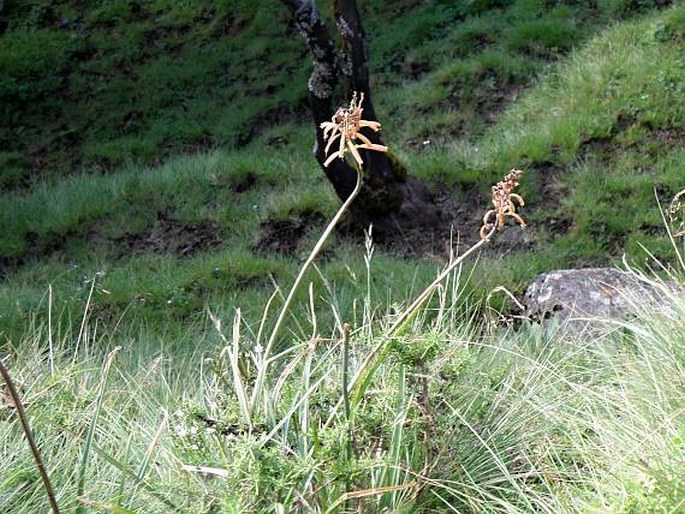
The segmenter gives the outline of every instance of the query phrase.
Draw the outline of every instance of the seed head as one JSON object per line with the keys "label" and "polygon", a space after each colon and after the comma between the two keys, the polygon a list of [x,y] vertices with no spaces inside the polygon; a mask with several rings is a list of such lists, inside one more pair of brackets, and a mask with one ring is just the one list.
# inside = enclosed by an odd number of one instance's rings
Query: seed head
{"label": "seed head", "polygon": [[[685,188],[675,195],[670,204],[668,211],[670,222],[675,228],[673,236],[676,237],[685,236],[685,207],[682,202],[685,198]],[[678,222],[679,214],[680,216],[680,221]]]}
{"label": "seed head", "polygon": [[491,200],[493,208],[487,211],[483,218],[483,224],[480,231],[480,237],[484,240],[489,238],[489,235],[493,228],[500,230],[504,227],[505,219],[510,216],[523,228],[527,226],[522,217],[516,213],[516,204],[522,207],[525,203],[522,197],[512,191],[519,185],[521,176],[523,172],[521,170],[513,169],[505,176],[505,178],[492,187]]}

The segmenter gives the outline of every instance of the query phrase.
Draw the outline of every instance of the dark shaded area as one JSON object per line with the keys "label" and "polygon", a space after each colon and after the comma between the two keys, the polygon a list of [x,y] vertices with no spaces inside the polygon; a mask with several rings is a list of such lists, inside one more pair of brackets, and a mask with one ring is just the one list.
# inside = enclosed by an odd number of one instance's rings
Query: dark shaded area
{"label": "dark shaded area", "polygon": [[545,214],[537,217],[537,225],[544,229],[552,236],[567,234],[573,227],[574,222],[572,217],[568,215],[560,208],[565,197],[570,194],[569,186],[561,180],[566,170],[557,163],[550,161],[534,162],[527,168],[528,174],[535,181],[536,193],[527,200],[527,206],[530,210]]}
{"label": "dark shaded area", "polygon": [[98,228],[98,222],[93,223],[90,227],[83,227],[79,230],[73,229],[61,234],[48,233],[40,235],[30,231],[26,235],[26,246],[20,255],[9,257],[0,257],[0,279],[23,267],[47,258],[55,259],[71,267],[75,262],[74,248],[79,256],[84,250],[94,254],[103,254],[112,259],[122,260],[148,253],[160,255],[171,255],[181,258],[189,258],[203,252],[218,250],[222,245],[221,229],[217,222],[207,219],[191,223],[185,223],[177,220],[167,213],[159,212],[154,222],[141,233],[129,234],[115,238],[106,235]]}
{"label": "dark shaded area", "polygon": [[[593,157],[603,162],[610,162],[615,155],[631,149],[642,153],[648,157],[657,157],[685,145],[685,129],[678,127],[655,127],[648,121],[642,121],[631,115],[621,113],[617,117],[608,134],[586,137],[582,142],[579,152],[580,157]],[[638,136],[631,137],[630,131],[635,131]]]}
{"label": "dark shaded area", "polygon": [[496,83],[486,89],[478,91],[474,108],[475,115],[481,119],[485,126],[493,125],[499,118],[506,108],[515,102],[519,94],[526,86],[521,83]]}
{"label": "dark shaded area", "polygon": [[159,213],[155,224],[147,229],[141,234],[127,235],[115,240],[117,257],[121,257],[147,253],[166,255],[174,255],[181,258],[189,258],[201,252],[215,250],[221,246],[220,230],[218,224],[211,220],[203,220],[196,223],[184,224],[163,213]]}
{"label": "dark shaded area", "polygon": [[[426,231],[417,226],[406,230],[398,230],[391,235],[376,232],[375,225],[372,231],[374,245],[399,257],[431,257],[441,261],[448,261],[451,252],[457,253],[478,241],[483,215],[489,207],[487,195],[472,188],[465,190],[459,186],[450,186],[438,184],[434,194],[436,208],[439,215],[439,224]],[[304,241],[310,241],[310,233],[319,234],[328,220],[319,212],[308,210],[298,213],[292,213],[285,218],[273,218],[263,222],[257,240],[251,250],[257,254],[270,255],[296,256],[311,249]],[[521,230],[516,227],[509,227],[500,233],[483,249],[487,254],[497,255],[530,250],[537,245],[536,229]],[[361,245],[364,241],[356,221],[350,216],[346,216],[336,230],[337,236],[348,242]]]}
{"label": "dark shaded area", "polygon": [[[11,2],[0,13],[0,36],[5,39],[0,60],[0,181],[7,189],[22,190],[37,181],[54,178],[83,169],[95,172],[111,172],[129,162],[155,166],[173,155],[246,145],[271,125],[306,118],[305,95],[290,87],[295,63],[286,40],[279,43],[277,57],[262,55],[258,44],[246,49],[244,31],[264,31],[254,6],[198,2],[186,6],[136,2],[37,2]],[[21,162],[5,164],[10,153],[21,157]],[[260,73],[255,73],[254,61],[260,61]]]}
{"label": "dark shaded area", "polygon": [[67,241],[72,238],[77,237],[73,230],[61,235],[53,234],[47,234],[41,237],[35,232],[29,231],[25,236],[26,244],[23,252],[19,255],[9,257],[5,256],[0,257],[0,279],[4,279],[12,272],[22,267],[48,257],[55,257],[66,262],[68,259],[64,251]]}
{"label": "dark shaded area", "polygon": [[248,191],[256,187],[258,182],[256,173],[249,172],[232,182],[230,186],[231,190],[236,193],[243,193]]}
{"label": "dark shaded area", "polygon": [[321,229],[326,221],[324,215],[317,211],[308,210],[298,213],[292,213],[286,218],[273,218],[261,223],[261,231],[257,241],[251,249],[256,253],[271,255],[295,256],[300,250],[300,243],[311,230]]}

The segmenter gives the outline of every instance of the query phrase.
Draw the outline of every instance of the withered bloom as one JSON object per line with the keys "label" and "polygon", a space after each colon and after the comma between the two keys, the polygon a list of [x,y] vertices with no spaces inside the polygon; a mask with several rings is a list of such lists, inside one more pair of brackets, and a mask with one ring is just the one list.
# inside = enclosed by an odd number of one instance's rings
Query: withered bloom
{"label": "withered bloom", "polygon": [[[360,128],[367,127],[376,132],[380,130],[381,126],[380,122],[363,120],[361,116],[363,111],[362,104],[365,95],[361,93],[357,101],[357,93],[354,93],[349,105],[338,109],[330,121],[321,123],[320,127],[323,129],[323,137],[327,142],[325,153],[328,157],[324,163],[326,167],[336,158],[343,158],[347,152],[351,154],[359,167],[364,163],[358,151],[359,148],[383,152],[388,151],[386,146],[372,143],[367,137],[360,133]],[[337,150],[329,155],[329,151],[337,139]]]}

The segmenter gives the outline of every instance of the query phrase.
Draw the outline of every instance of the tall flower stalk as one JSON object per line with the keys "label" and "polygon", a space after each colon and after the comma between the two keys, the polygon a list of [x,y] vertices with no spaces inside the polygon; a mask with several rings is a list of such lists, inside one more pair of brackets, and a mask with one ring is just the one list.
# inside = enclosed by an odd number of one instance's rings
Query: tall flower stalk
{"label": "tall flower stalk", "polygon": [[400,313],[369,353],[351,380],[350,388],[354,388],[353,405],[358,405],[371,382],[375,372],[383,361],[383,357],[389,347],[388,342],[401,333],[413,317],[432,295],[437,287],[470,255],[489,242],[496,231],[502,229],[505,225],[505,220],[509,217],[523,228],[527,227],[525,221],[516,211],[516,205],[523,206],[524,202],[523,198],[513,191],[519,184],[523,172],[513,168],[502,180],[491,188],[491,202],[494,207],[485,213],[480,231],[480,240],[448,264],[443,271],[439,273],[435,280],[420,293],[409,306]]}
{"label": "tall flower stalk", "polygon": [[[515,209],[524,205],[523,198],[513,191],[519,184],[522,172],[514,170],[492,188],[492,207],[484,216],[479,241],[447,265],[438,275],[378,337],[373,337],[372,346],[357,358],[353,358],[349,326],[333,309],[341,334],[340,395],[324,420],[311,416],[310,398],[332,375],[338,367],[314,362],[318,341],[312,287],[309,292],[313,323],[313,334],[308,346],[300,351],[293,347],[281,351],[276,349],[286,317],[306,274],[342,216],[348,209],[361,190],[365,154],[360,150],[386,152],[388,147],[374,143],[360,131],[380,131],[380,123],[363,119],[363,94],[355,94],[348,105],[338,109],[330,120],[321,124],[325,147],[325,166],[330,166],[337,159],[347,159],[356,172],[355,188],[328,224],[300,269],[281,307],[268,339],[262,348],[262,332],[274,294],[266,305],[252,358],[256,371],[254,378],[241,369],[240,328],[242,323],[239,309],[234,320],[232,342],[226,341],[225,353],[230,362],[233,386],[240,405],[240,413],[250,434],[267,419],[268,431],[260,437],[260,446],[277,441],[292,449],[304,460],[310,459],[316,451],[319,432],[335,424],[345,431],[345,447],[341,455],[342,465],[351,469],[364,451],[355,442],[355,431],[359,427],[356,414],[383,363],[387,361],[392,341],[397,339],[443,281],[470,255],[487,243],[496,231],[504,227],[506,218],[510,218],[523,227],[525,222]],[[321,487],[321,476],[314,470],[302,484],[296,485],[298,498],[303,498],[308,505],[321,500],[330,512],[339,509],[351,512],[354,503],[361,507],[363,497],[377,497],[384,509],[392,508],[420,491],[429,470],[428,463],[412,480],[413,456],[405,454],[405,426],[410,398],[404,365],[398,368],[396,408],[387,454],[377,472],[372,472],[370,488],[360,490],[353,478],[344,479],[340,489]],[[302,367],[301,383],[295,382],[297,388],[284,405],[281,393],[285,384],[293,378],[300,363]],[[293,437],[293,419],[298,427],[296,445],[287,444]],[[213,316],[218,332],[222,333],[219,320]],[[329,348],[324,355],[330,356],[337,348]],[[367,254],[370,260],[371,246],[367,240]],[[285,362],[280,371],[273,369],[281,362]]]}
{"label": "tall flower stalk", "polygon": [[279,314],[263,352],[251,400],[252,412],[256,407],[260,397],[273,349],[294,296],[302,282],[307,271],[318,255],[324,244],[343,215],[357,196],[361,188],[363,171],[362,172],[363,160],[358,149],[384,152],[388,150],[386,146],[373,143],[359,131],[363,128],[367,127],[374,131],[380,131],[381,124],[375,121],[369,121],[362,119],[364,95],[354,93],[349,104],[338,109],[330,121],[321,124],[327,144],[326,149],[327,155],[337,140],[337,150],[330,154],[325,162],[326,167],[337,158],[344,159],[349,154],[353,157],[357,172],[357,181],[354,189],[329,223],[301,268],[288,294]]}

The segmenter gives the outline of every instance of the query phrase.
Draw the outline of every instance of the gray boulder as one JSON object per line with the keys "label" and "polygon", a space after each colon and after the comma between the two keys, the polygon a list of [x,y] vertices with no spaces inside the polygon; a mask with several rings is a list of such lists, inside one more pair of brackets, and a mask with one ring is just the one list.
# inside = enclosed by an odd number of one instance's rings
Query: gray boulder
{"label": "gray boulder", "polygon": [[553,271],[539,275],[526,289],[522,303],[525,307],[524,315],[534,321],[545,323],[564,323],[565,328],[573,334],[589,331],[590,325],[599,325],[587,318],[598,318],[606,320],[625,320],[636,314],[640,306],[651,305],[657,307],[664,292],[636,274],[611,268],[585,268]]}

